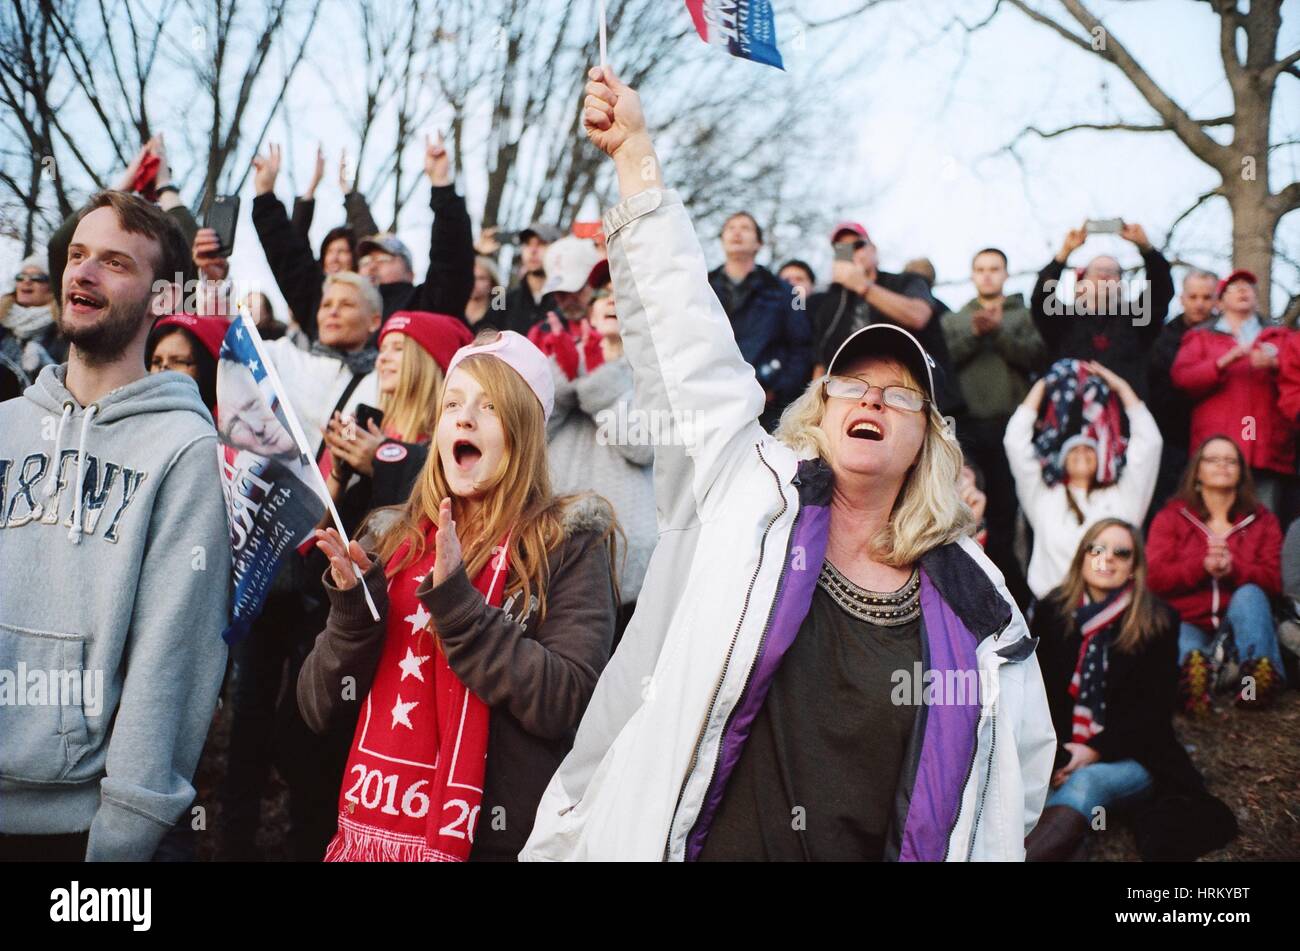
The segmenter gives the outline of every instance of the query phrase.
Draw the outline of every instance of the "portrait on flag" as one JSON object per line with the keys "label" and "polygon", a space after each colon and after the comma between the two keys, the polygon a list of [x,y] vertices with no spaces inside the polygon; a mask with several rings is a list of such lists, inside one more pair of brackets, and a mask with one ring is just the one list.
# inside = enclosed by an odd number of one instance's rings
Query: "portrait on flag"
{"label": "portrait on flag", "polygon": [[218,366],[217,393],[222,482],[231,526],[234,590],[230,625],[224,635],[229,644],[241,640],[262,608],[271,585],[286,556],[309,538],[328,508],[313,472],[314,462],[297,444],[253,336],[258,332],[241,315],[231,326],[222,344]]}

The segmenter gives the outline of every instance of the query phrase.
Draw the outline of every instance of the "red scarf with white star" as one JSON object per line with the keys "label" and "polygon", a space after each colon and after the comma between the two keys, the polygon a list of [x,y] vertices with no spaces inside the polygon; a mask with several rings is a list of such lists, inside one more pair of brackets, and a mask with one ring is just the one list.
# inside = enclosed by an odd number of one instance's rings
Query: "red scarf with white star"
{"label": "red scarf with white star", "polygon": [[[451,670],[431,627],[431,618],[414,592],[434,564],[436,525],[426,525],[426,553],[389,579],[389,606],[384,644],[373,684],[361,710],[340,795],[338,829],[326,852],[325,861],[466,861],[470,855],[479,816],[489,732],[489,707],[469,690]],[[489,605],[500,607],[507,575],[506,545],[502,545],[474,581]],[[404,543],[388,562],[398,565],[410,547]]]}

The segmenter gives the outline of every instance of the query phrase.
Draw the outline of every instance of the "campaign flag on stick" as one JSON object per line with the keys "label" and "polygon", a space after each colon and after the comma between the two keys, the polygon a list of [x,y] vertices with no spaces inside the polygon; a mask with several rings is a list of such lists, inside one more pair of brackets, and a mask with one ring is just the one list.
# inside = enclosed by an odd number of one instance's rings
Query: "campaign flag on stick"
{"label": "campaign flag on stick", "polygon": [[[222,479],[231,528],[234,588],[231,621],[223,635],[227,643],[236,643],[246,636],[253,621],[261,612],[271,585],[285,558],[310,537],[328,509],[346,546],[347,537],[311,451],[254,324],[242,308],[223,339],[218,367],[217,396]],[[366,600],[376,621],[379,615],[363,583]]]}
{"label": "campaign flag on stick", "polygon": [[782,57],[777,46],[773,9],[770,0],[686,0],[686,5],[699,35],[707,43],[724,47],[731,55],[784,69]]}

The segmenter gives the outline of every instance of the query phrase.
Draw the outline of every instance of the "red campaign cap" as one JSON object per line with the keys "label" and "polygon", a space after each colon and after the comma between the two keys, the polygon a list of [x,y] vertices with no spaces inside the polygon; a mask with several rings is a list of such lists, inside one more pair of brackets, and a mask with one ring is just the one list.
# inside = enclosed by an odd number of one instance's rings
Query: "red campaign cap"
{"label": "red campaign cap", "polygon": [[185,314],[173,314],[161,318],[154,324],[153,333],[164,327],[171,326],[181,327],[195,335],[215,359],[219,358],[220,348],[230,324],[228,319],[217,317],[202,317]]}
{"label": "red campaign cap", "polygon": [[869,242],[870,240],[867,230],[861,223],[852,221],[841,221],[834,228],[831,233],[831,243],[834,244],[837,237],[844,232],[851,232],[858,235],[862,239]]}
{"label": "red campaign cap", "polygon": [[459,349],[473,342],[473,333],[461,320],[448,315],[429,312],[411,311],[400,311],[391,315],[384,324],[379,334],[379,344],[390,333],[403,333],[433,357],[444,373],[452,358]]}
{"label": "red campaign cap", "polygon": [[594,239],[602,233],[602,224],[600,220],[589,222],[574,222],[571,229],[573,236],[584,239]]}
{"label": "red campaign cap", "polygon": [[1254,272],[1246,269],[1237,269],[1232,272],[1225,278],[1219,282],[1217,289],[1217,296],[1221,297],[1229,285],[1240,280],[1244,280],[1253,285],[1258,285],[1258,279]]}

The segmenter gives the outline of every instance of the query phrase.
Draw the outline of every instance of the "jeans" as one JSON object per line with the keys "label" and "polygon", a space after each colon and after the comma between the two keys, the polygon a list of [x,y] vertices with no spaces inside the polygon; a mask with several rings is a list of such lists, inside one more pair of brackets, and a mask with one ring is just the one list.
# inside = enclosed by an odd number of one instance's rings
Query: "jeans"
{"label": "jeans", "polygon": [[1099,762],[1076,769],[1061,786],[1049,792],[1045,806],[1068,806],[1091,820],[1097,807],[1113,808],[1142,796],[1151,790],[1152,780],[1148,771],[1135,760],[1128,759],[1111,762]]}
{"label": "jeans", "polygon": [[[1254,584],[1246,584],[1237,589],[1230,599],[1223,623],[1229,629],[1236,644],[1238,656],[1241,663],[1260,657],[1268,657],[1280,676],[1284,677],[1282,659],[1269,597],[1260,587]],[[1207,652],[1213,638],[1213,634],[1184,621],[1180,626],[1179,639],[1179,660],[1180,666],[1193,649]]]}

